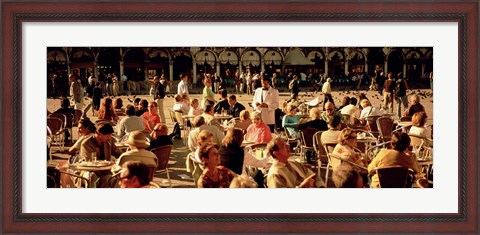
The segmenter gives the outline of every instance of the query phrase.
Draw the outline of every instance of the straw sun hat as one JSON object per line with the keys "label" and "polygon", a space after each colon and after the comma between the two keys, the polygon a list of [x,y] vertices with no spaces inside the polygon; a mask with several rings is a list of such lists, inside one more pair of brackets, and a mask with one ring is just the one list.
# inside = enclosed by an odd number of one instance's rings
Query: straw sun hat
{"label": "straw sun hat", "polygon": [[147,141],[146,139],[146,135],[142,132],[138,131],[134,131],[130,133],[130,134],[127,141],[125,142],[126,144],[135,146],[139,148],[146,148],[150,145]]}

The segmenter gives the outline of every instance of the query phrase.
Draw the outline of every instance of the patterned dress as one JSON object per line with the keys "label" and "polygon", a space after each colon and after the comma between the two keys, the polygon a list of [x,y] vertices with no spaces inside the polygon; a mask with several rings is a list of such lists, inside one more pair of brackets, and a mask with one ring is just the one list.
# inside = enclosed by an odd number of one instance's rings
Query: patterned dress
{"label": "patterned dress", "polygon": [[218,182],[216,182],[211,179],[204,173],[200,176],[198,183],[198,187],[201,188],[229,188],[231,182],[236,175],[234,172],[222,166],[218,166],[217,168],[218,172]]}

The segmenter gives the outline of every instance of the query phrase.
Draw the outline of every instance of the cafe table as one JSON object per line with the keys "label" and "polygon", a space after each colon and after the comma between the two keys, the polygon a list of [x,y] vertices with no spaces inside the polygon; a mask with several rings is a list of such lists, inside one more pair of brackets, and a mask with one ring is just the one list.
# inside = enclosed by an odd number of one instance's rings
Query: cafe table
{"label": "cafe table", "polygon": [[[68,165],[68,169],[75,171],[88,172],[95,173],[100,179],[102,175],[109,174],[114,164],[114,162],[101,160],[100,161],[94,162],[83,162],[71,164]],[[92,182],[93,178],[88,178],[88,185],[96,185],[96,182]],[[82,175],[77,175],[80,176]]]}
{"label": "cafe table", "polygon": [[219,120],[220,122],[224,120],[228,120],[232,118],[233,117],[232,115],[216,114],[215,113],[214,118]]}

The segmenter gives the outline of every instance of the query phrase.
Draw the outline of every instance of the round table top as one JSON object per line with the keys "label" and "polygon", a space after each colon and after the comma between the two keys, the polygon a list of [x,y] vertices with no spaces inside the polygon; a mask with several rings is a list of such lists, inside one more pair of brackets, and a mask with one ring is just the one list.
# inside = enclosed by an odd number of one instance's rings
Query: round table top
{"label": "round table top", "polygon": [[233,117],[232,115],[215,115],[213,116],[217,119],[229,119]]}
{"label": "round table top", "polygon": [[105,161],[99,161],[95,163],[91,162],[83,162],[74,164],[70,164],[69,167],[71,169],[77,170],[94,171],[106,171],[111,169],[113,165],[113,162]]}
{"label": "round table top", "polygon": [[411,126],[412,124],[412,122],[410,121],[401,121],[403,122],[398,122],[397,125],[402,126]]}

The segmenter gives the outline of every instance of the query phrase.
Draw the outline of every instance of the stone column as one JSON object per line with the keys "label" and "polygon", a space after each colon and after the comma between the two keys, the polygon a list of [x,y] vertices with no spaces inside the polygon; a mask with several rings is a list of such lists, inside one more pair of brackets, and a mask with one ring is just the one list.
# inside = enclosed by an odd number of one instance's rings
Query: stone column
{"label": "stone column", "polygon": [[344,66],[345,64],[344,72],[347,77],[349,74],[349,61],[346,57],[345,59],[345,63]]}
{"label": "stone column", "polygon": [[172,81],[173,81],[173,61],[169,61],[169,80]]}
{"label": "stone column", "polygon": [[326,74],[325,79],[328,77],[328,59],[326,58],[324,62],[324,70],[325,70],[324,74]]}
{"label": "stone column", "polygon": [[388,62],[389,61],[385,60],[384,65],[384,76],[387,76],[388,72]]}
{"label": "stone column", "polygon": [[404,61],[403,70],[403,76],[406,77],[407,75],[407,65]]}
{"label": "stone column", "polygon": [[193,88],[196,83],[197,85],[197,65],[195,61],[195,59],[193,59],[192,68],[193,66],[193,75],[192,73],[193,78],[192,81],[193,79],[193,84],[190,85],[192,86]]}
{"label": "stone column", "polygon": [[124,61],[121,61],[119,62],[120,66],[119,71],[120,69],[118,76],[121,77],[124,73]]}

